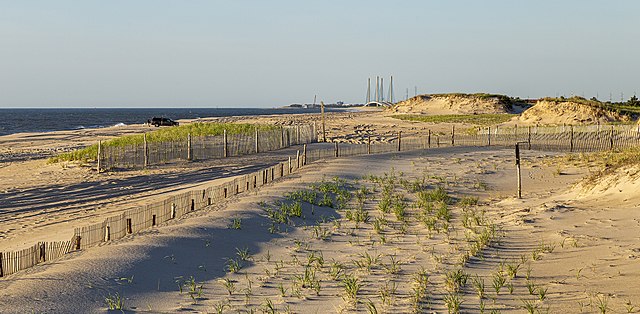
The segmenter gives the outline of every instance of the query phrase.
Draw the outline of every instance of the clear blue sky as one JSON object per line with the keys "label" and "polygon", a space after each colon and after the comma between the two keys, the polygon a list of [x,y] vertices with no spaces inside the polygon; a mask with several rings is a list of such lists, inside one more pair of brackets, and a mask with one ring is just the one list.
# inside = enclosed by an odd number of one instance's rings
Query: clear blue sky
{"label": "clear blue sky", "polygon": [[315,94],[323,101],[364,102],[367,77],[394,75],[395,95],[403,98],[408,87],[412,96],[416,85],[419,93],[456,92],[490,92],[522,97],[537,97],[576,94],[608,100],[610,92],[617,101],[623,92],[625,100],[640,89],[640,1],[549,0],[455,1],[368,1],[330,0],[315,1],[241,0],[218,1],[178,0],[82,0],[70,1],[0,0],[0,107],[274,107],[296,102],[312,102]]}

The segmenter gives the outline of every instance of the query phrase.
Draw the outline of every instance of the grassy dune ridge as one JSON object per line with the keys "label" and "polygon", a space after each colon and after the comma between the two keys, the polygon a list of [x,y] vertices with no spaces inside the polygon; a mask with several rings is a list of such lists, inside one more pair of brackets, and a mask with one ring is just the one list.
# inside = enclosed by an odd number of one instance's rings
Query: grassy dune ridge
{"label": "grassy dune ridge", "polygon": [[[231,123],[193,123],[174,127],[163,128],[150,132],[146,133],[148,142],[168,142],[186,140],[189,134],[194,137],[203,136],[211,136],[222,135],[225,129],[229,135],[238,134],[253,134],[256,128],[261,131],[275,130],[279,126],[271,125],[239,124]],[[70,152],[63,153],[48,160],[51,163],[66,161],[82,161],[93,160],[97,155],[98,145],[94,144],[85,148]],[[101,143],[103,147],[120,147],[144,144],[144,134],[131,135],[121,136]]]}
{"label": "grassy dune ridge", "polygon": [[394,115],[391,117],[398,119],[412,121],[434,123],[464,123],[478,125],[493,125],[503,123],[508,121],[515,116],[518,116],[515,114],[486,114],[464,115],[421,115],[405,114],[403,115]]}

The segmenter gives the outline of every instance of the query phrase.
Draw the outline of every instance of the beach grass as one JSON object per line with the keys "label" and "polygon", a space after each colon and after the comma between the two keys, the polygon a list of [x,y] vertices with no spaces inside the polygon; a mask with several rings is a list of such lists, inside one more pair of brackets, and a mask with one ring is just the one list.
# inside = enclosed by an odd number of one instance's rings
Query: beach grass
{"label": "beach grass", "polygon": [[477,125],[493,125],[503,123],[508,121],[518,115],[514,114],[487,114],[465,115],[419,115],[406,114],[402,115],[394,115],[391,117],[402,120],[419,122],[436,123],[463,123]]}
{"label": "beach grass", "polygon": [[[254,133],[256,128],[261,131],[275,130],[278,126],[272,125],[238,124],[231,123],[192,123],[173,127],[161,128],[151,132],[146,133],[147,142],[170,142],[186,140],[189,134],[193,137],[204,136],[218,136],[223,134],[225,129],[229,135],[242,134],[250,135]],[[67,161],[84,161],[93,160],[97,157],[98,143],[85,148],[60,154],[49,159],[49,163],[53,163]],[[120,147],[144,144],[144,134],[136,134],[122,136],[103,142],[101,147]]]}

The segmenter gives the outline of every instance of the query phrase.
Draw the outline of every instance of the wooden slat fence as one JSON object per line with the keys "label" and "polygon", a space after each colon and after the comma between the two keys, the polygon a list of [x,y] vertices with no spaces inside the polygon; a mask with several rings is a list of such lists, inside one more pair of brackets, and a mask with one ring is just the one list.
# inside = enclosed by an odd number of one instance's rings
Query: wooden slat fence
{"label": "wooden slat fence", "polygon": [[[145,159],[145,144],[140,144],[118,147],[112,147],[108,146],[102,147],[99,158],[102,170],[118,168],[141,169],[147,166],[167,163],[179,160],[203,160],[221,158],[225,158],[225,145],[224,136],[203,136],[190,138],[182,141],[158,142],[147,142]],[[246,155],[260,152],[271,151],[295,145],[312,143],[317,141],[317,136],[314,125],[295,125],[293,126],[284,126],[271,130],[258,130],[253,134],[231,134],[227,135],[226,147],[227,157]]]}
{"label": "wooden slat fence", "polygon": [[[96,246],[106,242],[120,239],[127,236],[182,217],[187,214],[218,203],[237,194],[248,192],[293,173],[306,164],[311,162],[338,157],[385,153],[451,146],[506,146],[511,147],[517,142],[523,142],[525,148],[540,150],[586,152],[635,147],[640,147],[640,126],[616,125],[615,126],[545,127],[488,129],[481,129],[474,133],[431,133],[396,138],[393,143],[356,144],[336,143],[333,147],[308,149],[306,153],[252,173],[236,177],[224,183],[169,196],[137,208],[126,210],[119,214],[107,218],[102,222],[75,228],[73,238],[69,241],[38,243],[31,247],[11,252],[0,252],[0,277],[7,276],[49,260],[53,260],[72,251]],[[267,137],[265,144],[258,149],[273,149],[278,147],[300,143],[316,137],[296,128],[283,129],[274,136]],[[192,155],[198,158],[205,156],[218,156],[220,143],[215,139],[203,139],[197,154]],[[244,141],[239,138],[229,148],[236,153],[249,150],[252,144],[255,150],[255,141]],[[159,145],[180,145],[176,143],[159,143]]]}

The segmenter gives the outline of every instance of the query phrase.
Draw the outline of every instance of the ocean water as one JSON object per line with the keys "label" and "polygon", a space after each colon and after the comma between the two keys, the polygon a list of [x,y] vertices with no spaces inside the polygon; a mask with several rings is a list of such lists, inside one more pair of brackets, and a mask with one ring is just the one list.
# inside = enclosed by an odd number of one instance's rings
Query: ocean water
{"label": "ocean water", "polygon": [[16,133],[27,132],[43,132],[89,128],[97,128],[144,123],[152,117],[167,117],[175,120],[180,119],[191,119],[208,117],[283,114],[319,113],[320,109],[282,108],[267,109],[263,108],[153,108],[136,109],[118,108],[109,109],[102,108],[100,109],[0,109],[0,136]]}

